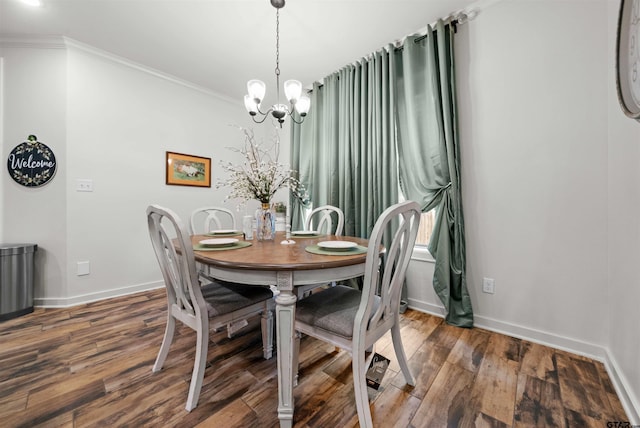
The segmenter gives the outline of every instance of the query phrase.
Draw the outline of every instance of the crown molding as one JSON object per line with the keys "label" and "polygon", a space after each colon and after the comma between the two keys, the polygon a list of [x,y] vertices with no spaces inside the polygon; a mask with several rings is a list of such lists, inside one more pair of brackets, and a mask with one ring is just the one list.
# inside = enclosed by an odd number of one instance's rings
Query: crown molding
{"label": "crown molding", "polygon": [[65,39],[61,36],[49,35],[51,36],[38,36],[23,34],[4,34],[0,33],[0,47],[7,48],[22,48],[45,49],[66,49]]}
{"label": "crown molding", "polygon": [[230,97],[224,96],[207,88],[171,75],[109,52],[64,36],[37,36],[14,34],[4,34],[0,33],[0,47],[5,48],[60,49],[75,49],[142,72],[213,97],[222,101],[238,105],[239,101]]}
{"label": "crown molding", "polygon": [[182,79],[167,73],[160,71],[109,52],[67,37],[63,37],[66,46],[107,60],[154,76],[162,79],[216,98],[220,100],[238,105],[239,101],[222,95],[207,88]]}

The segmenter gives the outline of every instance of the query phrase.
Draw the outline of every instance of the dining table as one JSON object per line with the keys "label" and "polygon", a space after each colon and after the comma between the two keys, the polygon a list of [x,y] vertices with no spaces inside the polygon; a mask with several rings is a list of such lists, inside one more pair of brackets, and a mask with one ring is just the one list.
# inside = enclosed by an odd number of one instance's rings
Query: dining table
{"label": "dining table", "polygon": [[210,277],[221,280],[259,286],[277,286],[275,301],[276,337],[278,384],[278,416],[281,427],[292,427],[294,415],[294,385],[297,368],[293,367],[294,339],[295,331],[296,287],[315,284],[328,284],[333,282],[346,280],[364,275],[368,241],[357,237],[311,234],[292,235],[288,241],[284,232],[276,232],[274,240],[245,240],[239,235],[237,244],[213,249],[200,246],[200,242],[213,236],[207,235],[192,235],[192,241],[196,261],[207,265]]}

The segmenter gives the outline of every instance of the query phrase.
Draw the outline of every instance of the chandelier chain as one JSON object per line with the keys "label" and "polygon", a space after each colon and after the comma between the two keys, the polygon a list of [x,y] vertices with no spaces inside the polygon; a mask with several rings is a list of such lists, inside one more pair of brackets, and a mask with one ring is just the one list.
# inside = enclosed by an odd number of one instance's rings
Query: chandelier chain
{"label": "chandelier chain", "polygon": [[276,66],[275,71],[276,75],[280,75],[279,62],[279,9],[277,9],[276,12]]}
{"label": "chandelier chain", "polygon": [[280,83],[279,79],[280,75],[279,62],[279,9],[276,9],[276,66],[275,70],[276,80],[276,100],[279,105],[280,101],[279,96],[280,90]]}
{"label": "chandelier chain", "polygon": [[[284,7],[285,0],[271,0],[271,4],[276,10],[276,62],[275,66],[276,84],[276,104],[272,105],[265,113],[260,109],[260,105],[263,100],[266,88],[264,82],[257,80],[251,80],[247,83],[248,93],[244,99],[245,107],[255,123],[263,123],[266,119],[270,115],[277,120],[281,128],[286,116],[290,116],[292,121],[298,124],[302,123],[309,110],[310,104],[310,99],[306,95],[302,95],[302,86],[300,82],[296,80],[290,80],[286,81],[284,91],[290,105],[280,104],[280,71],[279,62],[280,56],[279,13],[279,9]],[[298,121],[294,115],[294,111],[298,112],[300,119]],[[255,118],[259,114],[261,118]]]}

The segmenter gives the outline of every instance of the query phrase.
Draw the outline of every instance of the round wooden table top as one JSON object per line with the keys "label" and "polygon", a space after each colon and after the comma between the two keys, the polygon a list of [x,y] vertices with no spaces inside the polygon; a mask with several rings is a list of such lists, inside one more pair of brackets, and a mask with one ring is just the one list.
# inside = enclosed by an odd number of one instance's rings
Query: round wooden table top
{"label": "round wooden table top", "polygon": [[[349,241],[365,247],[368,247],[368,240],[354,237],[345,236],[323,235],[316,237],[292,237],[296,244],[280,244],[285,238],[285,232],[277,232],[274,240],[264,241],[252,240],[250,246],[236,249],[209,251],[200,251],[194,250],[196,260],[209,265],[228,268],[262,270],[305,270],[322,269],[354,265],[365,262],[367,253],[353,254],[335,252],[336,255],[323,255],[311,253],[305,250],[306,247],[315,245],[322,241]],[[193,235],[191,239],[193,244],[197,244],[201,240],[211,238],[211,236],[203,235]]]}

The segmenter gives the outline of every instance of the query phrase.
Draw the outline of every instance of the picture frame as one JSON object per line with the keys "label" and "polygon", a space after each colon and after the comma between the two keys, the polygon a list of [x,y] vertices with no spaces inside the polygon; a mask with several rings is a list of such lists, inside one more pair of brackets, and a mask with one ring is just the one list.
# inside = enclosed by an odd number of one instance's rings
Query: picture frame
{"label": "picture frame", "polygon": [[166,151],[166,185],[172,185],[206,187],[211,187],[211,158],[203,157],[192,155]]}

